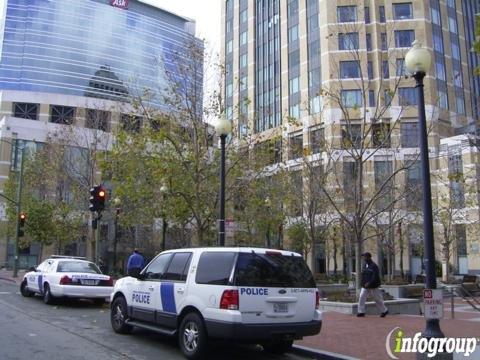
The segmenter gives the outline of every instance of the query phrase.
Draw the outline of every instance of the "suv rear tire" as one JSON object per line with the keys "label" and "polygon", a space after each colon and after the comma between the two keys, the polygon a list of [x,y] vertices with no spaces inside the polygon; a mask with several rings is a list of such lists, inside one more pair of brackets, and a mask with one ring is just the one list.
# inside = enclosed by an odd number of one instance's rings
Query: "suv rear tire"
{"label": "suv rear tire", "polygon": [[27,283],[26,279],[24,280],[23,280],[20,286],[20,291],[22,295],[22,296],[27,297],[32,297],[34,294],[34,292],[30,291],[27,287]]}
{"label": "suv rear tire", "polygon": [[179,328],[179,345],[182,352],[188,359],[193,360],[202,359],[206,351],[208,338],[202,319],[197,313],[191,312],[184,317]]}
{"label": "suv rear tire", "polygon": [[126,299],[122,296],[118,296],[120,297],[115,298],[111,306],[111,325],[114,331],[121,334],[127,334],[131,332],[133,328],[132,326],[127,324],[125,320],[128,320]]}
{"label": "suv rear tire", "polygon": [[293,345],[293,340],[285,340],[281,339],[279,340],[273,340],[266,343],[263,343],[262,346],[266,352],[268,352],[274,354],[283,354],[291,350]]}

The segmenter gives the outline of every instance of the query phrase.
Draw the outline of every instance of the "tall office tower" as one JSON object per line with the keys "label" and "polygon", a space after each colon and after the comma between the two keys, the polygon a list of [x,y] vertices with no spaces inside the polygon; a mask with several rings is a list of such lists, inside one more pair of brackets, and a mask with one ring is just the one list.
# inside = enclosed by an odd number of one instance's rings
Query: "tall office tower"
{"label": "tall office tower", "polygon": [[[364,147],[384,148],[366,161],[365,183],[373,187],[382,174],[391,173],[397,162],[413,161],[418,154],[418,108],[414,80],[408,76],[404,67],[404,57],[414,40],[418,40],[432,54],[432,66],[425,79],[425,92],[432,174],[438,174],[447,185],[432,178],[436,206],[442,192],[465,198],[465,188],[452,174],[478,173],[477,150],[471,139],[478,126],[479,78],[473,72],[479,61],[478,54],[471,51],[474,35],[475,14],[479,11],[479,0],[428,0],[416,1],[374,0],[227,0],[222,3],[223,53],[226,71],[225,81],[226,117],[232,121],[238,140],[249,136],[258,142],[275,138],[273,163],[282,161],[292,168],[300,166],[299,161],[305,154],[320,161],[326,158],[324,145],[338,150],[336,161],[343,162],[343,180],[346,185],[352,172],[352,154],[345,150],[345,143],[354,148],[361,140]],[[480,271],[479,246],[475,230],[465,220],[455,222],[455,249],[450,262],[459,272]],[[404,221],[390,236],[398,236],[398,230],[407,241],[403,259],[413,277],[421,271],[420,251],[421,221]],[[322,244],[314,244],[319,250],[310,262],[315,271],[328,270]],[[420,180],[418,166],[407,168],[404,177],[405,186],[418,186]],[[379,263],[386,259],[384,245],[366,244],[378,254]],[[406,214],[413,203],[421,200],[417,195],[401,200]],[[468,208],[478,217],[478,200],[473,204],[465,202],[454,206]],[[437,243],[442,243],[441,224],[436,223]],[[394,261],[395,270],[399,269],[399,254]],[[387,134],[389,139],[380,139],[379,133]]]}
{"label": "tall office tower", "polygon": [[[203,48],[202,40],[196,38],[194,21],[137,0],[0,0],[0,190],[12,170],[18,169],[19,149],[25,146],[31,150],[43,144],[52,133],[68,127],[96,131],[98,136],[105,139],[117,125],[136,128],[142,124],[141,112],[130,103],[132,96],[143,95],[145,89],[149,89],[149,96],[145,103],[163,111],[170,111],[161,100],[160,91],[167,86],[168,76],[187,76],[177,70],[178,58],[192,42]],[[11,241],[7,254],[3,240],[0,244],[0,263],[11,262],[13,254],[13,245]],[[198,71],[191,79],[190,85],[201,92],[203,80],[202,71]],[[38,263],[36,246],[20,260],[22,264],[31,260],[32,265]],[[0,219],[5,220],[5,213],[3,205]]]}

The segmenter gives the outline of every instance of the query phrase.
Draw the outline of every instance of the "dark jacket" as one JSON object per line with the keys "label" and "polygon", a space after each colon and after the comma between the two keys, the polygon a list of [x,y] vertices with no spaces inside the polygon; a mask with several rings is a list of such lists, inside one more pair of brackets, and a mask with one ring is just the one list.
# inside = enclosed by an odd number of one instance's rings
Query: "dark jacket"
{"label": "dark jacket", "polygon": [[373,261],[368,264],[366,262],[362,270],[362,278],[361,283],[362,287],[370,289],[377,288],[381,285],[379,271],[378,267]]}

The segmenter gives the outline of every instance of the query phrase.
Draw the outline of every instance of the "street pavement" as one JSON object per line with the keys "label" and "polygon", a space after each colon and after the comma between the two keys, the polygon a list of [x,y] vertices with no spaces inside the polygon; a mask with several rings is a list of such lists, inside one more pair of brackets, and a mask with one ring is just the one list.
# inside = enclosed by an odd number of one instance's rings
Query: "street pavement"
{"label": "street pavement", "polygon": [[[32,305],[42,321],[52,326],[57,326],[57,330],[61,335],[67,325],[72,326],[71,332],[80,338],[75,341],[86,344],[81,349],[97,348],[100,355],[96,358],[101,359],[101,348],[112,358],[120,355],[127,359],[148,359],[161,354],[166,359],[183,358],[174,341],[151,333],[138,331],[132,336],[121,336],[113,333],[110,327],[108,306],[100,308],[84,303],[71,303],[54,307],[45,306],[40,298],[26,299],[18,295],[18,285],[23,274],[19,273],[18,279],[13,279],[10,272],[0,270],[0,286],[0,359],[21,359],[25,357],[4,357],[1,352],[5,350],[4,342],[10,346],[10,340],[4,338],[4,327],[5,317],[4,310],[13,307],[25,315]],[[406,336],[412,336],[416,333],[425,330],[425,318],[420,315],[389,315],[385,318],[373,315],[362,318],[334,312],[324,312],[322,329],[319,335],[307,337],[300,341],[296,341],[295,345],[306,348],[302,356],[290,354],[280,357],[266,354],[253,348],[235,346],[229,343],[218,343],[214,345],[218,348],[208,357],[212,359],[298,359],[302,358],[329,359],[353,359],[378,360],[389,359],[385,344],[388,333],[398,326],[404,331]],[[444,317],[439,323],[446,337],[480,337],[480,313],[460,299],[456,297],[454,320],[451,315],[449,298],[444,303]],[[18,334],[12,342],[19,338],[30,340],[38,335],[28,335],[29,321],[18,329]],[[480,342],[475,352],[468,358],[455,354],[453,359],[480,360]],[[400,360],[416,359],[415,354],[400,354]],[[47,339],[36,346],[40,348],[49,343]],[[72,359],[91,359],[91,357],[72,357]],[[8,283],[10,286],[8,291],[3,290]],[[135,357],[138,351],[144,357]],[[71,352],[76,354],[73,344]],[[61,342],[66,346],[69,342]],[[50,360],[58,359],[53,356]],[[71,313],[73,321],[69,318]]]}
{"label": "street pavement", "polygon": [[[184,359],[174,339],[150,332],[137,329],[130,335],[121,335],[114,333],[110,326],[109,305],[97,306],[88,301],[62,301],[53,306],[45,305],[40,297],[25,298],[20,295],[18,285],[13,281],[0,280],[0,360],[46,360],[103,360],[132,359],[136,360],[159,359],[165,360],[174,359]],[[298,360],[306,358],[291,354],[281,356],[272,355],[262,351],[260,347],[233,344],[226,342],[212,342],[208,359],[247,359]]]}

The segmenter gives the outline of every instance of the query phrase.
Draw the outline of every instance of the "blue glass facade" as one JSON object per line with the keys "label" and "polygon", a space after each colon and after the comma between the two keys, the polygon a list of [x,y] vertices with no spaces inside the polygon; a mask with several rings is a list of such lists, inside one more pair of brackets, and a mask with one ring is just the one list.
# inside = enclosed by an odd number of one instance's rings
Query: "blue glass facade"
{"label": "blue glass facade", "polygon": [[[181,56],[188,61],[189,57],[182,53],[193,42],[202,47],[202,43],[194,37],[194,23],[186,19],[135,0],[129,0],[127,9],[121,9],[110,5],[111,0],[5,0],[1,23],[3,36],[0,67],[0,89],[46,92],[124,100],[127,94],[140,94],[146,87],[156,92],[165,87],[166,78],[165,70],[172,74],[178,73],[178,57]],[[195,89],[202,89],[203,71],[196,72]],[[161,98],[153,96],[152,102],[159,104]]]}

